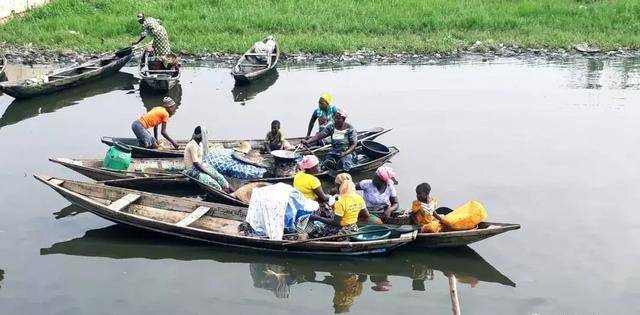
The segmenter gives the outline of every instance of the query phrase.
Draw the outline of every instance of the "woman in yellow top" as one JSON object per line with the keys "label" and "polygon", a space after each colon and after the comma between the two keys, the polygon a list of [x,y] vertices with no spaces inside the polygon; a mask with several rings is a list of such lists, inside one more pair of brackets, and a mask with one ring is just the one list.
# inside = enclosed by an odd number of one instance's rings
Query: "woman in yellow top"
{"label": "woman in yellow top", "polygon": [[[155,107],[150,110],[139,119],[134,121],[131,127],[141,147],[157,149],[160,145],[158,141],[158,126],[161,125],[161,135],[170,142],[176,150],[180,147],[178,145],[168,134],[166,128],[170,117],[174,115],[177,109],[176,103],[169,97],[165,97],[163,100],[163,105]],[[153,128],[154,132],[153,137],[148,131],[149,128]]]}
{"label": "woman in yellow top", "polygon": [[318,225],[320,231],[315,231],[311,234],[318,237],[340,234],[349,234],[358,231],[357,223],[360,219],[363,221],[369,221],[369,216],[364,199],[356,192],[355,184],[350,180],[345,180],[340,187],[340,197],[334,206],[334,212],[332,218],[326,218],[315,215],[311,215],[310,219],[323,223]]}
{"label": "woman in yellow top", "polygon": [[307,198],[322,203],[329,201],[329,196],[325,194],[322,188],[320,180],[314,175],[320,173],[319,164],[319,159],[313,155],[306,155],[298,165],[301,170],[294,177],[293,184],[294,188],[298,190]]}

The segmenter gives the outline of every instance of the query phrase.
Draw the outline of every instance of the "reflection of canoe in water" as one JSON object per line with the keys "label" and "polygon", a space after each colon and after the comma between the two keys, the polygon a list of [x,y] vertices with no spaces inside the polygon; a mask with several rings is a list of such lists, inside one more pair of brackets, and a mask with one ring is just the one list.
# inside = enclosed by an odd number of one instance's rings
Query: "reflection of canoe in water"
{"label": "reflection of canoe in water", "polygon": [[255,263],[279,265],[298,273],[313,272],[352,272],[362,274],[399,276],[411,279],[420,279],[424,271],[431,269],[453,274],[459,277],[468,277],[484,282],[498,283],[509,286],[515,286],[514,282],[501,273],[472,249],[467,247],[434,250],[427,252],[411,252],[402,250],[388,257],[354,257],[347,260],[328,257],[317,257],[310,258],[302,256],[261,255],[240,250],[225,248],[212,248],[174,237],[159,237],[158,233],[146,232],[120,225],[113,225],[108,227],[87,231],[84,236],[55,244],[39,251],[43,255],[59,254],[90,257],[101,257],[117,259],[143,258],[148,259],[171,259],[187,261],[198,260],[212,260],[223,263]]}
{"label": "reflection of canoe in water", "polygon": [[[103,136],[101,142],[109,146],[113,146],[115,142],[119,142],[128,145],[132,148],[132,157],[154,157],[158,158],[163,157],[183,157],[184,153],[184,149],[186,145],[190,140],[177,140],[180,149],[167,148],[163,149],[153,149],[140,147],[137,138],[114,137]],[[223,139],[209,140],[209,146],[220,146],[226,148],[238,148],[242,140],[248,142],[253,149],[263,149],[265,144],[265,138],[261,139],[233,139],[227,140]],[[358,138],[361,140],[374,140],[379,136],[392,130],[378,127],[365,131],[358,131]],[[300,144],[304,137],[295,137],[286,139],[293,146]],[[329,145],[321,147],[311,147],[314,152],[321,151],[329,151]]]}
{"label": "reflection of canoe in water", "polygon": [[99,184],[60,179],[46,176],[34,175],[35,178],[51,188],[73,203],[107,220],[147,230],[209,243],[247,249],[294,254],[335,255],[353,255],[384,254],[415,239],[416,231],[402,234],[397,237],[383,240],[353,242],[349,241],[326,241],[312,240],[305,242],[298,242],[286,240],[274,240],[244,236],[238,232],[239,226],[244,220],[245,208],[200,201],[193,199],[179,198],[108,186]]}
{"label": "reflection of canoe in water", "polygon": [[264,92],[271,86],[275,83],[279,76],[278,71],[274,71],[262,79],[256,81],[251,84],[247,85],[234,85],[232,92],[234,102],[242,102],[253,99],[255,97],[260,93]]}
{"label": "reflection of canoe in water", "polygon": [[149,89],[145,89],[143,84],[140,87],[140,97],[146,110],[150,110],[153,108],[162,104],[162,99],[167,96],[172,98],[175,102],[179,108],[181,104],[182,96],[182,88],[179,82],[175,87],[168,91],[164,93],[158,93],[154,91],[149,91]]}
{"label": "reflection of canoe in water", "polygon": [[51,95],[45,98],[23,99],[16,99],[8,106],[0,119],[0,127],[8,126],[29,118],[43,114],[50,113],[62,108],[78,104],[84,99],[118,90],[132,90],[137,80],[133,75],[128,73],[118,72],[107,80],[99,80],[85,84],[74,89],[62,91]]}
{"label": "reflection of canoe in water", "polygon": [[28,98],[51,93],[89,82],[118,72],[133,56],[133,50],[129,48],[125,50],[93,60],[87,62],[77,66],[62,69],[54,71],[45,75],[45,81],[34,84],[30,84],[27,80],[19,82],[9,82],[0,84],[0,88],[3,92],[16,98]]}

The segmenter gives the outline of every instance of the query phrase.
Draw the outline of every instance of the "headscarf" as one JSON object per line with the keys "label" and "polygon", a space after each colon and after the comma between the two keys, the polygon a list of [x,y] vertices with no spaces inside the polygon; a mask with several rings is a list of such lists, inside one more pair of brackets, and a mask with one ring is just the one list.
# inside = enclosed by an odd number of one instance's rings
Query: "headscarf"
{"label": "headscarf", "polygon": [[137,14],[137,20],[139,21],[144,19],[144,14],[145,13],[141,12]]}
{"label": "headscarf", "polygon": [[163,105],[163,106],[168,107],[175,106],[176,104],[174,100],[170,97],[167,96],[162,99]]}
{"label": "headscarf", "polygon": [[345,180],[340,186],[339,190],[340,196],[344,196],[357,193],[356,192],[356,188],[354,183],[350,180]]}
{"label": "headscarf", "polygon": [[[205,126],[199,125],[194,131],[192,138],[199,134],[201,135],[201,142],[203,150],[203,157],[206,157],[208,153],[209,149],[208,140],[208,132]],[[199,127],[200,133],[197,132]]]}
{"label": "headscarf", "polygon": [[376,175],[382,180],[390,184],[393,184],[393,178],[394,180],[396,175],[395,173],[391,167],[381,166],[376,171]]}
{"label": "headscarf", "polygon": [[352,176],[348,173],[341,173],[337,175],[335,179],[335,183],[338,185],[341,185],[345,180],[349,180],[352,181]]}
{"label": "headscarf", "polygon": [[319,159],[314,155],[305,155],[302,159],[298,164],[299,168],[303,170],[307,170],[312,168],[319,164]]}
{"label": "headscarf", "polygon": [[320,98],[324,100],[327,104],[331,104],[332,102],[332,96],[329,94],[322,94]]}
{"label": "headscarf", "polygon": [[343,108],[338,108],[337,113],[341,116],[345,118],[349,117],[348,116],[348,115],[347,111]]}

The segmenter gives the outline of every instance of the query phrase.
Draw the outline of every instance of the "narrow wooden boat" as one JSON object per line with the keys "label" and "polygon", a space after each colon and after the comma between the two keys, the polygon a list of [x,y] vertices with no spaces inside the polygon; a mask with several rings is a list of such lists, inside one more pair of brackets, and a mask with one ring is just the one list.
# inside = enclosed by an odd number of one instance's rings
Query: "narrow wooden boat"
{"label": "narrow wooden boat", "polygon": [[150,60],[149,52],[146,49],[142,54],[139,66],[139,73],[145,85],[154,90],[160,92],[166,92],[173,88],[179,81],[182,72],[179,69],[175,70],[153,70],[157,67],[150,66],[154,61]]}
{"label": "narrow wooden boat", "polygon": [[330,255],[351,255],[380,254],[388,252],[415,239],[416,231],[402,234],[396,238],[373,241],[352,242],[312,241],[301,243],[285,240],[274,240],[238,235],[238,225],[244,220],[246,208],[206,202],[190,199],[172,197],[93,183],[88,183],[34,174],[35,178],[53,189],[71,202],[101,217],[114,222],[152,231],[220,245],[283,253]]}
{"label": "narrow wooden boat", "polygon": [[481,222],[476,229],[461,231],[451,231],[435,233],[419,233],[415,241],[410,245],[415,248],[427,249],[436,248],[458,247],[468,245],[511,230],[516,230],[520,228],[520,224],[503,223]]}
{"label": "narrow wooden boat", "polygon": [[28,98],[47,94],[79,85],[116,73],[133,57],[133,48],[127,48],[106,56],[92,60],[77,66],[57,70],[44,75],[43,77],[38,77],[18,82],[8,82],[0,83],[0,90],[9,95],[15,98]]}
{"label": "narrow wooden boat", "polygon": [[[276,69],[280,54],[279,48],[276,41],[275,50],[268,56],[260,53],[256,53],[253,45],[242,55],[232,70],[231,73],[238,85],[247,84],[253,81],[269,74]],[[266,43],[270,37],[265,37],[261,42]],[[271,64],[266,63],[267,58],[271,58]]]}
{"label": "narrow wooden boat", "polygon": [[[301,275],[312,275],[319,272],[365,274],[371,276],[394,276],[417,281],[430,281],[424,277],[438,271],[447,274],[455,274],[458,278],[515,287],[515,283],[469,246],[447,249],[437,249],[426,251],[409,251],[409,246],[404,246],[394,255],[379,257],[355,257],[337,262],[335,257],[317,257],[270,255],[262,255],[237,249],[213,250],[209,247],[173,237],[159,237],[156,233],[144,232],[122,225],[115,224],[105,227],[86,231],[84,235],[58,242],[40,250],[40,255],[62,255],[119,259],[171,259],[183,261],[203,260],[221,262],[219,263],[281,266],[293,279],[313,281],[314,277],[306,277]],[[75,206],[70,206],[55,213],[59,213],[67,209],[73,213],[81,210]],[[391,280],[395,289],[411,289],[397,286],[396,280]]]}
{"label": "narrow wooden boat", "polygon": [[[184,148],[190,140],[178,140],[179,150],[167,148],[163,149],[155,149],[140,147],[137,138],[127,138],[103,136],[100,141],[109,146],[113,145],[117,142],[125,144],[132,148],[132,156],[140,158],[147,157],[153,157],[157,158],[166,157],[183,157],[184,153]],[[225,140],[219,139],[217,140],[209,140],[209,147],[220,146],[226,148],[237,148],[242,141],[249,142],[254,149],[259,149],[264,147],[265,143],[265,139],[247,139]],[[379,127],[357,132],[359,140],[373,140],[382,135],[392,130]],[[306,137],[297,137],[293,138],[287,138],[287,142],[296,147]],[[330,150],[330,145],[317,146],[309,148],[315,153]]]}
{"label": "narrow wooden boat", "polygon": [[5,78],[5,70],[7,63],[7,61],[4,55],[0,55],[0,81],[3,81]]}
{"label": "narrow wooden boat", "polygon": [[[66,167],[94,180],[101,181],[107,185],[148,191],[158,189],[179,189],[184,192],[199,187],[211,200],[232,205],[247,206],[247,204],[224,192],[220,191],[195,178],[190,178],[180,173],[185,169],[183,158],[132,158],[129,168],[125,171],[112,170],[102,167],[103,159],[87,159],[49,158],[50,161]],[[365,161],[357,165],[351,170],[352,174],[375,170],[390,160],[399,150],[394,147],[390,147],[390,153],[377,159]],[[267,177],[251,180],[241,180],[228,178],[236,187],[249,182],[292,182],[294,177],[268,177],[273,175],[266,174]],[[327,179],[336,174],[326,171],[316,175],[322,179]]]}

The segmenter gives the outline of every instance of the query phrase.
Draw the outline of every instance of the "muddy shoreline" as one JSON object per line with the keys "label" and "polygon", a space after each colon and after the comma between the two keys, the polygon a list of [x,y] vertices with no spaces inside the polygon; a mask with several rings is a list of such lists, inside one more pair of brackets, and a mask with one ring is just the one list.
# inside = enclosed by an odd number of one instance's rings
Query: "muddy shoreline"
{"label": "muddy shoreline", "polygon": [[[622,48],[609,51],[601,51],[594,49],[585,52],[581,47],[565,49],[527,48],[511,45],[501,45],[488,47],[477,41],[473,46],[466,50],[443,53],[415,53],[411,52],[389,53],[378,53],[366,50],[336,54],[299,53],[281,55],[280,64],[286,66],[330,65],[337,66],[349,66],[373,64],[435,64],[457,59],[472,58],[481,61],[488,61],[498,58],[505,58],[563,60],[584,57],[592,58],[633,57],[640,56],[640,50],[630,50]],[[82,52],[70,50],[50,50],[27,46],[0,45],[0,53],[4,54],[9,63],[28,65],[69,65],[83,62],[102,55],[98,53]],[[231,68],[239,58],[240,54],[217,53],[213,52],[199,55],[187,54],[178,54],[184,66],[207,66],[227,68]],[[130,64],[135,66],[138,62],[133,59]]]}

